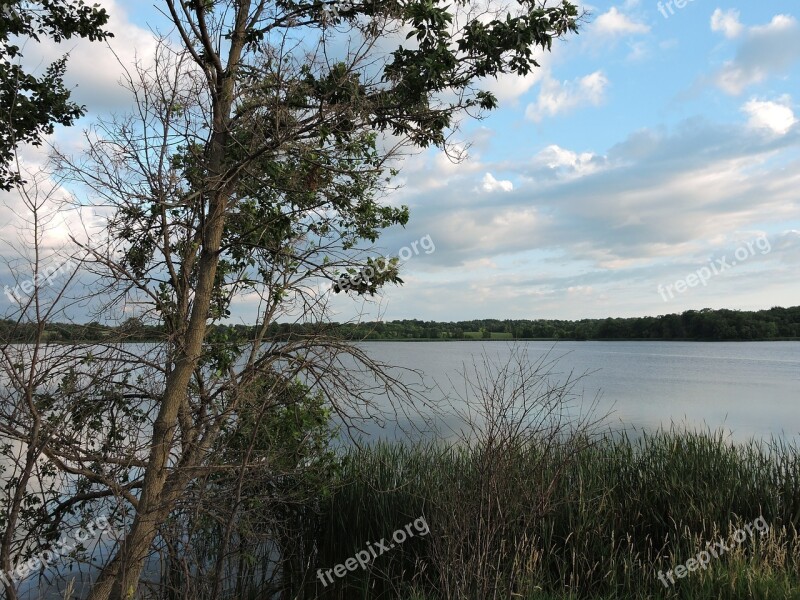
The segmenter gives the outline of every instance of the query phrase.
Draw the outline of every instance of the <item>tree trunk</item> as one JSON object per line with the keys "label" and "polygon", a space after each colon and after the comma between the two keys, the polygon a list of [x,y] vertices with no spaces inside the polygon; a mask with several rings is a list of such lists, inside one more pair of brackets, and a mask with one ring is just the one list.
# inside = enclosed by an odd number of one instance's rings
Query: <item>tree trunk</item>
{"label": "tree trunk", "polygon": [[196,290],[192,312],[182,352],[167,380],[164,394],[156,421],[153,426],[151,450],[134,521],[117,554],[103,571],[87,600],[128,600],[133,598],[147,555],[161,525],[171,510],[174,499],[162,496],[169,471],[168,462],[174,439],[178,412],[184,401],[190,378],[201,352],[218,261],[218,252],[224,224],[224,208],[227,199],[219,196],[213,210],[214,216],[208,225],[199,267],[200,276]]}
{"label": "tree trunk", "polygon": [[133,598],[149,551],[161,525],[172,510],[177,494],[163,496],[169,470],[168,462],[173,445],[179,410],[185,399],[190,378],[200,358],[215,281],[228,201],[230,182],[220,182],[228,136],[229,115],[233,100],[233,75],[217,88],[214,110],[214,133],[209,145],[209,186],[213,191],[213,199],[210,203],[198,266],[199,276],[194,295],[191,315],[174,369],[168,376],[159,412],[153,426],[151,450],[134,521],[117,554],[102,573],[86,600],[129,600]]}

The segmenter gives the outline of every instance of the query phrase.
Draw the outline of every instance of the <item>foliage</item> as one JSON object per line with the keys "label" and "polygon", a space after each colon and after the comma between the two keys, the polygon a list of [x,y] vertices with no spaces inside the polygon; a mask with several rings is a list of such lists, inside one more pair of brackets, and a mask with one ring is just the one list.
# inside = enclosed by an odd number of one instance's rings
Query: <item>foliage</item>
{"label": "foliage", "polygon": [[21,183],[20,176],[10,164],[18,145],[28,143],[39,146],[44,136],[51,133],[55,124],[70,125],[85,113],[85,108],[70,101],[70,91],[64,86],[63,77],[66,71],[67,56],[47,66],[43,74],[38,76],[25,70],[17,61],[23,56],[18,42],[30,40],[39,42],[46,37],[57,43],[75,36],[95,41],[103,40],[113,35],[103,28],[110,15],[98,5],[88,5],[82,0],[1,0],[0,5],[0,112],[0,189],[8,190],[15,184]]}
{"label": "foliage", "polygon": [[[648,317],[566,320],[539,319],[533,320],[516,319],[512,320],[486,319],[452,322],[425,321],[413,319],[338,325],[340,335],[354,339],[386,340],[427,339],[459,340],[465,339],[546,339],[581,340],[695,340],[702,341],[800,339],[800,307],[774,308],[758,311],[740,311],[725,309],[688,310],[683,313]],[[298,324],[291,327],[292,331],[302,331],[305,326]]]}
{"label": "foliage", "polygon": [[[339,465],[332,447],[337,432],[331,426],[330,411],[322,397],[298,381],[287,381],[275,372],[253,383],[218,439],[213,452],[221,454],[225,464],[236,465],[236,469],[226,469],[194,482],[187,491],[183,504],[186,508],[173,513],[165,531],[171,548],[162,577],[170,589],[192,587],[197,598],[229,594],[239,598],[255,591],[269,597],[296,572],[301,572],[313,549],[308,529],[319,517],[321,503],[327,502],[338,479]],[[220,590],[214,590],[208,570],[221,573]],[[185,572],[191,572],[192,584],[183,579]],[[203,581],[210,583],[204,591]],[[267,548],[266,555],[258,556]]]}

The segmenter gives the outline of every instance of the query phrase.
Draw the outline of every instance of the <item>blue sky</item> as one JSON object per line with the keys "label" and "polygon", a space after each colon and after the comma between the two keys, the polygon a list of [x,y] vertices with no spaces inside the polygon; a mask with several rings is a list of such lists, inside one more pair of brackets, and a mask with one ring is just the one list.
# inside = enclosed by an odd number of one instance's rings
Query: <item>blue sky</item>
{"label": "blue sky", "polygon": [[[664,18],[655,2],[599,3],[588,7],[590,18],[580,36],[558,46],[529,86],[515,81],[498,88],[502,108],[483,122],[465,128],[462,138],[474,141],[469,161],[449,168],[432,151],[406,168],[402,198],[413,207],[410,229],[391,236],[396,246],[430,233],[438,251],[409,260],[411,275],[401,293],[390,292],[385,305],[387,316],[423,316],[436,319],[491,316],[515,318],[569,318],[644,315],[713,307],[752,309],[798,304],[800,288],[797,275],[800,252],[800,223],[797,107],[800,42],[796,5],[788,2],[721,4],[708,0],[696,0]],[[695,279],[706,267],[713,272],[704,285]],[[718,274],[709,267],[728,257]]]}
{"label": "blue sky", "polygon": [[[542,68],[527,78],[506,77],[486,83],[500,98],[500,108],[483,121],[466,123],[455,138],[469,146],[467,159],[456,165],[434,149],[406,159],[399,179],[403,186],[388,201],[411,206],[410,225],[387,231],[379,246],[392,254],[429,235],[436,251],[412,253],[404,268],[405,286],[387,289],[381,298],[366,302],[337,296],[332,303],[341,321],[357,315],[370,319],[567,318],[651,315],[708,307],[756,309],[800,304],[800,141],[798,72],[800,68],[800,6],[787,0],[754,3],[695,0],[668,4],[649,0],[582,4],[589,14],[581,34],[555,46],[551,54],[542,56]],[[73,51],[70,73],[78,98],[96,113],[124,110],[128,101],[116,85],[118,70],[109,52],[77,45]],[[147,54],[152,45],[147,27],[164,22],[149,2],[107,2],[116,38],[113,44],[123,63]],[[236,302],[236,319],[249,321],[254,309],[246,297]],[[78,130],[59,131],[56,143],[80,147]],[[8,223],[0,230],[7,239],[11,227]],[[31,151],[25,157],[35,163],[38,154]]]}

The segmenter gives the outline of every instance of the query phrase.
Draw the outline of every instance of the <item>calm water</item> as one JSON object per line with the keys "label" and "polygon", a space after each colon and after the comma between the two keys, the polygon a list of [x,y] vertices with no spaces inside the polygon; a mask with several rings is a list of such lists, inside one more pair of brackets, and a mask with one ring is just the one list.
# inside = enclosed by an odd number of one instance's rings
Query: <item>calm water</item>
{"label": "calm water", "polygon": [[[563,377],[567,372],[588,373],[579,383],[587,403],[600,393],[598,413],[610,413],[606,421],[612,427],[646,429],[675,424],[726,430],[736,440],[774,435],[800,440],[800,342],[724,342],[718,343],[670,342],[520,342],[533,359],[548,352],[559,358],[555,370]],[[504,342],[368,342],[361,346],[373,357],[388,363],[421,371],[427,383],[438,383],[445,394],[459,378],[464,364],[470,365],[484,353],[495,362],[501,362],[511,354],[511,344]],[[368,434],[382,436],[388,432],[368,427]]]}

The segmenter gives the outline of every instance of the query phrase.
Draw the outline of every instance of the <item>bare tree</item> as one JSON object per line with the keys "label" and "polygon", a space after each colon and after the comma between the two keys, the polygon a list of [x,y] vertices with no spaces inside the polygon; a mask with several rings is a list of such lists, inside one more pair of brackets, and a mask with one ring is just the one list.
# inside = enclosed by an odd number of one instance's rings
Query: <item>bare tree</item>
{"label": "bare tree", "polygon": [[585,374],[558,373],[558,358],[551,352],[532,358],[527,348],[513,345],[509,357],[493,358],[487,354],[465,366],[459,380],[450,384],[456,395],[455,446],[464,458],[462,467],[429,498],[430,518],[438,527],[429,540],[434,587],[441,591],[442,597],[481,600],[519,597],[538,579],[541,566],[540,523],[566,499],[556,497],[556,491],[580,452],[596,440],[597,426],[607,416],[597,414],[597,398],[585,400],[579,386]]}
{"label": "bare tree", "polygon": [[[107,430],[103,414],[106,409],[95,411],[91,400],[103,398],[115,376],[110,374],[119,362],[99,347],[81,344],[67,345],[48,343],[54,322],[68,322],[73,307],[85,297],[77,281],[82,255],[76,247],[56,245],[70,207],[57,179],[45,170],[30,172],[19,169],[27,182],[16,189],[15,201],[7,207],[19,226],[19,240],[7,240],[16,257],[4,253],[14,284],[3,289],[11,305],[0,328],[0,431],[3,441],[0,452],[0,577],[8,598],[17,598],[17,584],[50,566],[37,557],[44,551],[48,551],[67,529],[79,527],[86,518],[74,510],[87,501],[115,496],[123,487],[98,472],[90,471],[92,477],[105,485],[102,491],[86,491],[75,485],[75,477],[88,473],[81,464],[88,464],[100,457],[99,446],[114,433]],[[79,548],[72,558],[80,558]]]}

